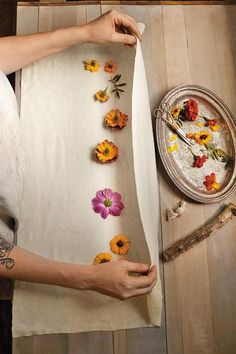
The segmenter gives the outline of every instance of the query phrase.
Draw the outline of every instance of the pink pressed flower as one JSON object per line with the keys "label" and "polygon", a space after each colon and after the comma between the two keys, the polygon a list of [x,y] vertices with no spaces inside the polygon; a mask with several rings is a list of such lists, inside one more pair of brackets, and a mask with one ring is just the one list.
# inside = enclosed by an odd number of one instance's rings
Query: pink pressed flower
{"label": "pink pressed flower", "polygon": [[121,201],[121,196],[120,194],[116,192],[112,192],[112,190],[110,189],[103,189],[105,190],[100,190],[96,193],[96,197],[92,199],[92,202],[93,208],[96,213],[100,213],[101,217],[105,219],[110,214],[114,216],[119,216],[121,212],[121,211],[124,207],[124,205]]}

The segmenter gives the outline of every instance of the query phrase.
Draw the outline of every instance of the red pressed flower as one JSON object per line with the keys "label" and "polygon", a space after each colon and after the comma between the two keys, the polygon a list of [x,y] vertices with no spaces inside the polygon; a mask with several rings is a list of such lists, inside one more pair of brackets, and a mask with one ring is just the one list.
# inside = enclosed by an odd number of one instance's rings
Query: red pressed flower
{"label": "red pressed flower", "polygon": [[194,156],[193,168],[194,167],[201,168],[205,162],[206,162],[207,158],[204,154],[203,156]]}
{"label": "red pressed flower", "polygon": [[207,190],[207,191],[211,191],[212,189],[219,190],[220,188],[220,184],[216,181],[216,177],[215,173],[211,173],[211,175],[207,175],[205,178],[205,181],[203,183],[205,186]]}
{"label": "red pressed flower", "polygon": [[208,119],[204,125],[208,127],[212,127],[215,126],[218,120],[216,119],[209,119],[209,121]]}
{"label": "red pressed flower", "polygon": [[186,120],[191,121],[195,121],[197,119],[198,115],[198,104],[196,100],[190,99],[184,103],[184,109],[185,113],[184,115]]}

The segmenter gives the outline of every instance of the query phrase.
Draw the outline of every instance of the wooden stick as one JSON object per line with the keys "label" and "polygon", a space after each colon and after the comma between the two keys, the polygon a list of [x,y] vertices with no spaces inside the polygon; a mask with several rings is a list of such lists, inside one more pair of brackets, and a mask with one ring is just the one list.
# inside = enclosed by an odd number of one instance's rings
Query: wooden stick
{"label": "wooden stick", "polygon": [[183,239],[181,239],[171,246],[166,250],[162,254],[163,262],[168,262],[174,259],[194,246],[214,233],[221,228],[235,216],[236,216],[236,207],[233,203],[229,203],[219,214],[219,215],[214,218],[207,224],[201,227],[197,230],[188,236]]}

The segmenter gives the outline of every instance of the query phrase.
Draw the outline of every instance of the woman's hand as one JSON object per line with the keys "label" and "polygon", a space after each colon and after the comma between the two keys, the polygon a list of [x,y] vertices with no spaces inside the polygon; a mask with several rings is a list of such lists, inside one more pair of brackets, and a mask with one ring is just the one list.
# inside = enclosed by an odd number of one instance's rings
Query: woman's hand
{"label": "woman's hand", "polygon": [[110,10],[104,14],[88,24],[84,25],[84,29],[87,36],[85,41],[92,43],[99,43],[103,44],[110,43],[122,43],[130,45],[136,44],[136,36],[141,40],[141,35],[139,31],[136,23],[134,19],[126,14],[122,14],[114,10]]}
{"label": "woman's hand", "polygon": [[92,266],[92,275],[90,281],[91,281],[89,289],[99,292],[99,293],[123,300],[133,297],[147,294],[151,292],[156,283],[157,273],[156,266],[153,266],[149,272],[149,265],[139,263],[135,263],[124,259],[122,259],[112,262]]}

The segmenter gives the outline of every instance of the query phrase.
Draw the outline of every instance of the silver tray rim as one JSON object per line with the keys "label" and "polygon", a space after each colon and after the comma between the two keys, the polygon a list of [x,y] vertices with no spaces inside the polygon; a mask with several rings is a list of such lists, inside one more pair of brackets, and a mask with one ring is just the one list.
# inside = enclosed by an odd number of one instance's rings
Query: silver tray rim
{"label": "silver tray rim", "polygon": [[[161,159],[167,173],[173,182],[178,188],[182,192],[189,198],[194,200],[205,204],[210,203],[214,203],[219,202],[228,197],[232,195],[236,190],[236,163],[234,163],[234,169],[230,181],[232,185],[228,189],[229,182],[224,189],[216,193],[212,194],[206,195],[200,192],[196,195],[196,191],[190,189],[187,185],[182,182],[180,178],[176,178],[176,170],[171,168],[168,161],[166,150],[163,143],[161,133],[162,124],[166,124],[160,119],[156,118],[156,132],[155,132],[158,149]],[[172,89],[164,96],[159,105],[159,108],[164,102],[168,102],[174,95],[181,94],[181,92],[186,92],[188,90],[199,92],[204,94],[209,97],[216,102],[226,114],[233,127],[236,133],[236,120],[227,105],[223,101],[223,100],[210,90],[202,86],[198,85],[181,85]],[[234,154],[236,151],[236,141],[233,141],[234,147]],[[235,153],[234,155],[234,161],[235,159]]]}

